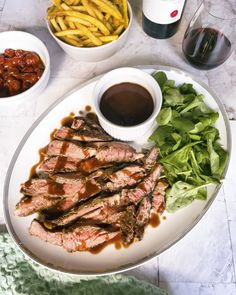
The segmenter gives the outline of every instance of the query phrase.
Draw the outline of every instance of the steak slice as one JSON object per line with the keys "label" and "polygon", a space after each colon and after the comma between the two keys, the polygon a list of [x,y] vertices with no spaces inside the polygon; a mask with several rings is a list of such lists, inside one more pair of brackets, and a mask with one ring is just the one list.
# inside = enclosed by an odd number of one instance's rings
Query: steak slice
{"label": "steak slice", "polygon": [[58,183],[72,183],[76,182],[76,183],[80,181],[85,180],[85,175],[80,172],[69,172],[67,173],[62,173],[54,174],[49,176],[50,178]]}
{"label": "steak slice", "polygon": [[48,159],[41,163],[39,167],[40,170],[48,174],[50,174],[62,172],[74,172],[78,171],[88,173],[90,173],[99,169],[113,166],[113,164],[111,163],[98,161],[96,158],[90,158],[86,160],[83,161],[69,157],[55,156],[57,157],[52,157]]}
{"label": "steak slice", "polygon": [[101,185],[98,183],[93,179],[87,179],[89,180],[84,180],[84,182],[82,186],[81,187],[80,191],[73,195],[72,197],[63,199],[59,202],[52,208],[50,208],[50,211],[54,213],[62,213],[67,211],[74,207],[76,205],[83,200],[85,200],[101,192]]}
{"label": "steak slice", "polygon": [[163,213],[163,212],[165,208],[165,194],[166,190],[168,187],[169,186],[167,181],[163,179],[164,180],[160,180],[156,185],[154,190],[152,194],[152,208],[153,212],[158,214],[159,213]]}
{"label": "steak slice", "polygon": [[76,158],[81,160],[93,157],[96,153],[96,148],[91,146],[86,146],[86,147],[78,143],[75,143],[67,141],[54,140],[52,141],[51,141],[47,147],[47,151],[46,152],[47,156],[51,157],[52,156],[64,156],[69,157]]}
{"label": "steak slice", "polygon": [[37,179],[31,179],[21,185],[21,193],[25,194],[26,195],[42,195],[50,197],[67,197],[72,196],[81,189],[81,188],[83,184],[83,180],[78,181],[73,183],[59,183],[49,178],[45,179],[35,178]]}
{"label": "steak slice", "polygon": [[[114,196],[103,198],[99,197],[80,206],[69,211],[58,218],[47,222],[47,227],[54,228],[52,227],[59,226],[64,226],[72,223],[76,221],[80,218],[84,218],[85,219],[90,218],[90,219],[94,217],[101,220],[105,215],[108,218],[110,208],[117,211],[122,206],[120,196],[119,194],[112,195]],[[99,214],[101,214],[100,216],[99,218]],[[106,222],[104,223],[108,223],[110,222]]]}
{"label": "steak slice", "polygon": [[144,198],[143,198],[139,205],[136,215],[135,235],[140,241],[143,237],[144,232],[145,228],[149,221],[151,209],[151,202],[149,198],[150,197],[146,197]]}
{"label": "steak slice", "polygon": [[113,139],[112,137],[104,132],[101,132],[95,129],[94,130],[82,129],[75,130],[69,127],[63,126],[54,133],[54,138],[58,139],[69,140],[84,142],[95,142],[112,141]]}
{"label": "steak slice", "polygon": [[146,174],[146,173],[145,169],[137,165],[133,165],[135,166],[128,166],[121,169],[107,176],[110,181],[105,184],[104,189],[107,189],[112,192],[112,191],[116,191],[120,189],[124,188],[128,186],[132,186],[136,184],[142,180],[142,179]]}
{"label": "steak slice", "polygon": [[103,144],[98,150],[96,157],[99,161],[106,162],[133,162],[144,157],[144,154],[140,153],[137,153],[135,149],[129,145],[125,143],[117,142],[111,142],[109,143]]}
{"label": "steak slice", "polygon": [[134,232],[136,220],[135,213],[135,206],[133,205],[131,205],[126,208],[126,209],[122,214],[120,221],[120,223],[121,237],[124,243],[124,244],[129,244],[133,241],[134,237]]}
{"label": "steak slice", "polygon": [[149,194],[154,190],[156,182],[159,178],[163,170],[162,166],[158,163],[153,169],[152,171],[143,181],[138,184],[136,188],[132,189],[123,189],[121,193],[122,202],[125,204],[130,204],[130,203],[134,204],[138,204],[145,196]]}
{"label": "steak slice", "polygon": [[144,159],[144,163],[145,169],[149,169],[148,170],[152,169],[155,164],[156,164],[159,153],[159,149],[155,146],[154,147],[150,149],[147,155]]}
{"label": "steak slice", "polygon": [[37,195],[37,196],[30,197],[32,196],[26,196],[21,199],[20,202],[17,203],[15,210],[15,214],[18,216],[27,216],[35,213],[41,210],[43,210],[56,205],[56,204],[60,202],[61,198],[50,198],[46,197],[43,195]]}
{"label": "steak slice", "polygon": [[69,252],[82,251],[88,250],[106,242],[110,240],[119,235],[119,231],[109,231],[104,229],[97,226],[85,225],[81,225],[77,224],[67,229],[52,232],[45,228],[39,221],[34,219],[31,224],[29,229],[29,233],[34,236],[38,237],[42,240],[50,243],[56,245],[61,246]]}
{"label": "steak slice", "polygon": [[98,132],[102,133],[106,133],[105,132],[101,126],[100,127],[99,122],[95,119],[88,118],[88,117],[87,117],[78,116],[74,117],[71,127],[72,129],[79,130],[79,129],[86,130],[91,130],[89,131],[96,130]]}

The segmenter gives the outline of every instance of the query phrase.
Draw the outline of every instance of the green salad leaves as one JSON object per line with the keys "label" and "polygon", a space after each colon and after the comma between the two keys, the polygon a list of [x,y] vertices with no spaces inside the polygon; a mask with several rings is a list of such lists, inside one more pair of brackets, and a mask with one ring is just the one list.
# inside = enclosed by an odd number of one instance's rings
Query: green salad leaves
{"label": "green salad leaves", "polygon": [[168,80],[165,72],[158,72],[153,76],[159,84],[163,94],[163,103],[162,108],[156,119],[159,126],[150,137],[150,140],[155,142],[160,150],[161,162],[164,167],[166,177],[170,184],[166,194],[166,207],[167,211],[172,212],[191,203],[195,199],[205,200],[207,197],[207,192],[206,187],[211,184],[219,184],[221,175],[223,172],[228,158],[228,154],[221,146],[219,142],[219,132],[214,126],[219,114],[208,107],[204,102],[204,97],[196,92],[192,84],[185,83],[177,87],[173,80]]}

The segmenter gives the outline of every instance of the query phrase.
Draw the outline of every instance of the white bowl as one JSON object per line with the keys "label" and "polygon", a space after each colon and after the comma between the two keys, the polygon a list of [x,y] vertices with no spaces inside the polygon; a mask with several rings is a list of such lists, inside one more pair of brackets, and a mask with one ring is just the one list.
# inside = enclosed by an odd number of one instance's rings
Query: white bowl
{"label": "white bowl", "polygon": [[42,41],[33,35],[29,33],[21,31],[7,31],[0,33],[0,53],[3,53],[5,49],[9,48],[14,49],[21,49],[34,52],[38,54],[43,62],[45,67],[43,74],[40,78],[32,87],[25,91],[19,94],[13,96],[0,98],[0,103],[3,102],[17,101],[26,99],[31,98],[36,98],[44,89],[47,85],[49,79],[50,73],[50,59],[48,51],[46,47]]}
{"label": "white bowl", "polygon": [[129,20],[129,24],[126,30],[121,34],[117,40],[111,42],[104,45],[93,47],[88,48],[84,47],[79,47],[73,46],[64,42],[55,36],[53,33],[51,26],[47,20],[47,25],[49,32],[58,44],[69,56],[78,61],[95,62],[103,60],[108,58],[116,53],[124,44],[127,38],[133,19],[132,9],[129,3],[128,2]]}
{"label": "white bowl", "polygon": [[[160,88],[158,84],[153,77],[149,74],[141,70],[134,68],[127,67],[123,67],[111,71],[106,74],[99,80],[95,86],[93,93],[93,106],[96,113],[99,121],[104,130],[109,134],[115,138],[120,140],[129,141],[133,141],[145,135],[152,127],[155,121],[155,119],[161,108],[162,104],[162,93]],[[142,123],[134,126],[126,127],[114,124],[105,118],[100,109],[100,101],[105,91],[112,86],[118,84],[128,82],[137,84],[141,86],[148,90],[151,95],[153,99],[154,105],[154,109],[150,117]]]}

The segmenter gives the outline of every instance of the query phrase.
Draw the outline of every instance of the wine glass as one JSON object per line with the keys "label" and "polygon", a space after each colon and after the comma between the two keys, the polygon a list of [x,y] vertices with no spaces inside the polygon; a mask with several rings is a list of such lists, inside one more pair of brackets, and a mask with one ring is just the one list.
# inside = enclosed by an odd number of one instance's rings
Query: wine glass
{"label": "wine glass", "polygon": [[236,36],[236,16],[233,12],[233,8],[229,2],[223,1],[225,2],[217,5],[214,1],[203,1],[190,22],[183,39],[182,48],[184,54],[188,62],[195,67],[199,69],[206,70],[212,69],[220,65],[225,62],[232,52]]}

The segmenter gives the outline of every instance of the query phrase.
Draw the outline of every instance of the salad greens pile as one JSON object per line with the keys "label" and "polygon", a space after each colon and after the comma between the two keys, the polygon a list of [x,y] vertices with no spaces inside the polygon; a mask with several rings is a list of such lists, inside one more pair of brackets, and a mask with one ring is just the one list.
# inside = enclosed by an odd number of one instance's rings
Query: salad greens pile
{"label": "salad greens pile", "polygon": [[221,146],[219,142],[219,131],[213,126],[218,118],[219,114],[210,109],[204,102],[204,97],[196,92],[192,84],[183,84],[179,86],[175,86],[175,81],[169,80],[164,72],[158,72],[153,76],[159,84],[163,94],[163,103],[162,108],[156,119],[159,126],[150,137],[150,140],[155,142],[160,150],[160,161],[164,167],[166,177],[170,184],[166,194],[166,208],[168,212],[175,212],[176,210],[189,204],[195,199],[205,200],[207,197],[207,191],[206,187],[211,184],[219,184],[221,175],[223,172],[228,159],[228,154]]}

